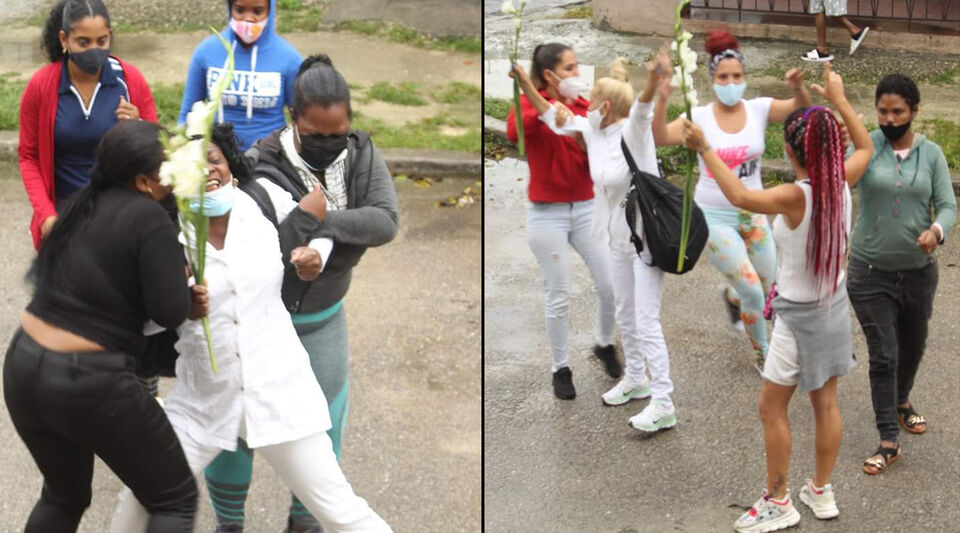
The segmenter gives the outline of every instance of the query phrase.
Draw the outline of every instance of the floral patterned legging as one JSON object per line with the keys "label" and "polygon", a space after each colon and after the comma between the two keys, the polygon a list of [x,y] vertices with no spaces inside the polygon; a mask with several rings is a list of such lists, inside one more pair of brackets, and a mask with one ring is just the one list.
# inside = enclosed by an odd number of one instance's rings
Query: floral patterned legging
{"label": "floral patterned legging", "polygon": [[766,297],[775,279],[777,256],[767,216],[736,209],[718,209],[704,208],[704,214],[709,228],[708,249],[708,260],[726,279],[733,291],[728,291],[728,299],[740,305],[742,321],[757,356],[765,356],[768,349],[767,328],[763,313]]}

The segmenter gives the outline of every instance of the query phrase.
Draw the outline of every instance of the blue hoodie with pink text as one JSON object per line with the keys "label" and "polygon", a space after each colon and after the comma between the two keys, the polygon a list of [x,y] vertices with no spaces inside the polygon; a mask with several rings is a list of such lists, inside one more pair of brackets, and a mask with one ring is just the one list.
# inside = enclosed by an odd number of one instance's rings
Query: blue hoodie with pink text
{"label": "blue hoodie with pink text", "polygon": [[[294,81],[302,61],[300,53],[285,40],[276,34],[276,0],[270,0],[268,21],[261,36],[251,46],[245,46],[229,26],[220,33],[233,48],[235,60],[234,79],[224,94],[218,111],[217,122],[232,122],[244,152],[256,141],[285,126],[284,107],[292,105]],[[211,35],[197,46],[191,59],[178,121],[181,125],[195,102],[208,99],[211,91],[226,68],[227,53],[217,36]]]}

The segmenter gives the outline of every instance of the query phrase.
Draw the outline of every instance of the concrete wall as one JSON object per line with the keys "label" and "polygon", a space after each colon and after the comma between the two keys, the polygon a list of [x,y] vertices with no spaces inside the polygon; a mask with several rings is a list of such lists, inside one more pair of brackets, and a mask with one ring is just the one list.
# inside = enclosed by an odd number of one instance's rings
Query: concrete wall
{"label": "concrete wall", "polygon": [[[672,37],[676,4],[675,0],[593,0],[594,21],[601,29]],[[696,34],[703,33],[712,28],[725,28],[738,37],[762,38],[815,43],[815,32],[812,19],[807,27],[776,24],[754,24],[732,23],[704,20],[684,20],[684,29]],[[954,36],[893,32],[873,29],[863,46],[867,48],[881,47],[885,49],[919,50],[954,54],[960,51],[960,37]],[[843,28],[830,26],[828,30],[828,42],[835,46],[846,46],[849,42],[849,35]]]}

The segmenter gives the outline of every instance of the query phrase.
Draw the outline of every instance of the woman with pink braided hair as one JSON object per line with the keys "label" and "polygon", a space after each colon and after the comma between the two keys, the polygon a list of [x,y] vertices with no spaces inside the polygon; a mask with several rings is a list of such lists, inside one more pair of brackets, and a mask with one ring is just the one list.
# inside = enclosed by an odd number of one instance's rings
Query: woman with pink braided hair
{"label": "woman with pink braided hair", "polygon": [[777,317],[762,375],[764,379],[759,401],[766,453],[766,485],[759,500],[733,524],[739,532],[775,531],[798,524],[801,516],[790,499],[787,481],[792,440],[787,413],[789,402],[796,388],[809,393],[815,416],[816,470],[800,491],[800,498],[820,520],[832,518],[839,514],[830,480],[842,438],[842,421],[837,404],[837,378],[847,373],[854,365],[844,266],[851,226],[851,197],[847,180],[856,181],[866,171],[874,150],[868,133],[844,95],[842,79],[824,63],[824,86],[811,86],[831,103],[847,124],[855,149],[845,162],[840,125],[831,111],[818,106],[793,111],[784,122],[785,153],[796,175],[796,182],[760,191],[747,188],[708,144],[700,127],[684,119],[683,128],[684,145],[699,152],[726,197],[735,206],[758,214],[777,214],[772,231],[778,252],[777,287],[779,293],[773,303]]}

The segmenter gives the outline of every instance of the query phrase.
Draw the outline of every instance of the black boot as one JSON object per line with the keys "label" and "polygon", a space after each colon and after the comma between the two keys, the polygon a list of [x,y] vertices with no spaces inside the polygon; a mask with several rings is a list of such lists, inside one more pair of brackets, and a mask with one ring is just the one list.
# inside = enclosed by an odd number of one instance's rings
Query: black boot
{"label": "black boot", "polygon": [[613,345],[603,346],[594,346],[593,351],[594,355],[604,363],[607,374],[612,378],[618,378],[621,376],[622,370],[620,365],[616,358],[615,349]]}

